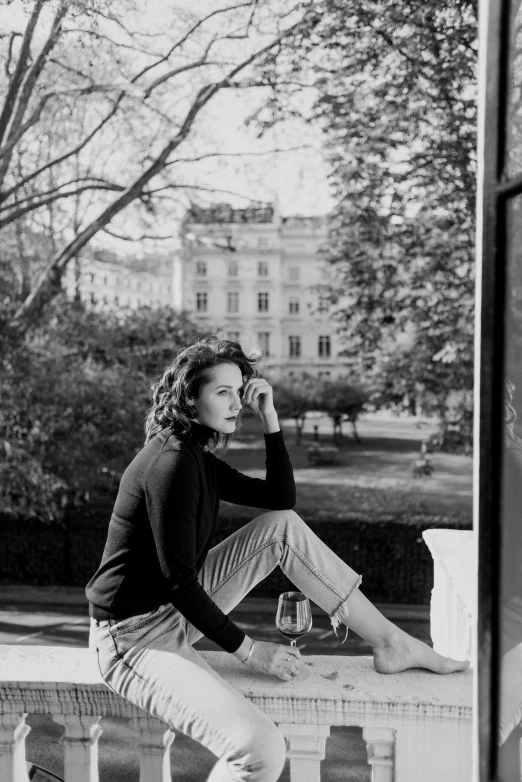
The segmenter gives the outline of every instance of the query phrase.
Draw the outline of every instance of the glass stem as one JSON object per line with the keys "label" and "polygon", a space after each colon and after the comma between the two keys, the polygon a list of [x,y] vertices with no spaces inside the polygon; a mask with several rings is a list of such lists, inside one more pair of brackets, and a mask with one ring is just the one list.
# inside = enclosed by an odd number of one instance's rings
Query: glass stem
{"label": "glass stem", "polygon": [[291,639],[291,645],[292,647],[296,647],[297,641],[295,639]]}

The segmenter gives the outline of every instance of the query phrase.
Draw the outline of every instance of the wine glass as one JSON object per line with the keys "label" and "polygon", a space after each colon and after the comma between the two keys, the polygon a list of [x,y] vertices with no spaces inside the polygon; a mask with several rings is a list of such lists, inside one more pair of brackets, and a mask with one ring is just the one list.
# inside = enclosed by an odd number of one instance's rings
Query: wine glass
{"label": "wine glass", "polygon": [[[299,638],[311,630],[312,624],[312,618],[310,604],[308,599],[303,593],[295,591],[282,593],[279,597],[278,606],[276,617],[276,626],[281,634],[290,639],[291,645],[295,647]],[[302,678],[310,674],[303,665],[299,675]]]}

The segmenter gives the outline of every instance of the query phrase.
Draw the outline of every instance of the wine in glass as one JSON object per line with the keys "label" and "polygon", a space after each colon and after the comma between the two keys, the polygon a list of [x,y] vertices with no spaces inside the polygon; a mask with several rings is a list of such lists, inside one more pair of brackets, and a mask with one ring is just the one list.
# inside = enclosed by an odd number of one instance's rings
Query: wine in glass
{"label": "wine in glass", "polygon": [[[312,624],[312,618],[310,604],[308,599],[303,593],[295,591],[282,593],[279,597],[276,619],[276,626],[281,634],[290,639],[291,645],[295,647],[298,639],[311,630]],[[303,665],[299,676],[302,678],[310,674]]]}

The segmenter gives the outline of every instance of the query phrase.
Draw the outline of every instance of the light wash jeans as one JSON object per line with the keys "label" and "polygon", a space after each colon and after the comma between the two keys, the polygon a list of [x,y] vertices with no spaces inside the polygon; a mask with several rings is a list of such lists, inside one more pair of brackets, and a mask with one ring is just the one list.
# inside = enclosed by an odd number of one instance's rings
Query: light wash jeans
{"label": "light wash jeans", "polygon": [[[191,646],[203,635],[169,603],[149,613],[116,621],[91,621],[90,646],[106,684],[123,697],[166,723],[171,729],[181,731],[204,745],[219,758],[207,782],[275,782],[279,777],[285,761],[285,741],[272,721],[215,672]],[[345,601],[361,581],[360,577],[322,542],[293,511],[271,511],[261,515],[210,550],[199,576],[201,584],[217,605],[227,614],[263,579],[278,565],[294,585],[330,615],[334,630],[349,617]]]}

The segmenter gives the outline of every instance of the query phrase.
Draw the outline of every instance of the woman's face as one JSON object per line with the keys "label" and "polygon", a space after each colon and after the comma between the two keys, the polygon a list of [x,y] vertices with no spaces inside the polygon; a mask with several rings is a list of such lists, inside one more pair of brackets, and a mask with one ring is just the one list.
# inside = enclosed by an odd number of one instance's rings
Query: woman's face
{"label": "woman's face", "polygon": [[223,363],[213,368],[208,381],[201,386],[198,399],[188,400],[196,412],[195,422],[209,427],[223,434],[230,434],[235,431],[238,415],[242,406],[243,377],[238,366],[230,363]]}

